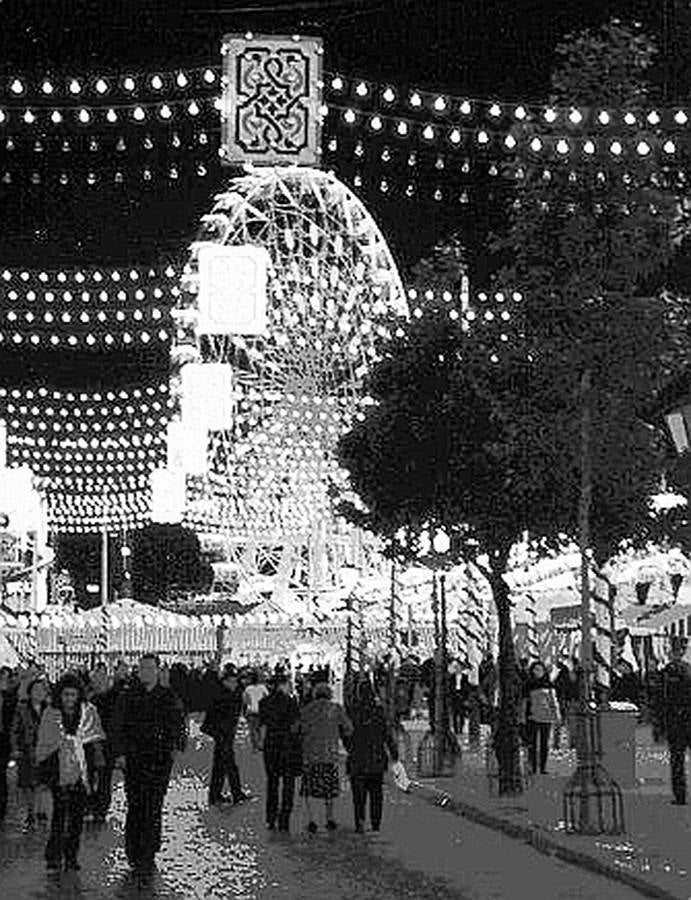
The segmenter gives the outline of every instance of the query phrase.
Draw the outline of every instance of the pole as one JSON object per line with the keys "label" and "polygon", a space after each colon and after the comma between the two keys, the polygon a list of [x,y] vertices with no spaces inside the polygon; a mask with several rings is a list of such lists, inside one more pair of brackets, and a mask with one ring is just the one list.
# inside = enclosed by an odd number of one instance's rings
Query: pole
{"label": "pole", "polygon": [[589,558],[590,534],[590,514],[592,499],[591,445],[592,415],[592,375],[587,369],[583,374],[581,380],[581,433],[580,462],[581,474],[578,521],[581,583],[581,642],[580,659],[582,671],[580,697],[584,712],[590,699],[590,690],[592,662]]}
{"label": "pole", "polygon": [[440,653],[441,659],[440,663],[441,673],[441,721],[443,733],[446,733],[447,718],[448,712],[447,680],[448,666],[448,638],[447,615],[446,590],[446,576],[443,571],[440,575]]}
{"label": "pole", "polygon": [[392,657],[396,646],[396,592],[395,569],[395,561],[392,560],[391,569],[390,599],[389,616],[389,640]]}
{"label": "pole", "polygon": [[108,601],[108,572],[109,568],[108,547],[107,499],[107,496],[104,490],[103,497],[103,509],[101,535],[101,604],[104,611]]}

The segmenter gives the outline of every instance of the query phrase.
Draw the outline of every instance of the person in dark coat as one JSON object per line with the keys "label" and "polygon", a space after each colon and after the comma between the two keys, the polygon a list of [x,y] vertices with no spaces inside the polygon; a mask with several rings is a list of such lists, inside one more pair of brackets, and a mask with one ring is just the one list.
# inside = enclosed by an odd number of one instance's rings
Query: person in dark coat
{"label": "person in dark coat", "polygon": [[[23,797],[23,802],[26,809],[26,826],[31,829],[35,822],[38,787],[38,776],[36,762],[36,749],[39,727],[43,712],[49,701],[49,685],[44,679],[36,678],[28,686],[27,699],[19,702],[14,715],[11,736],[12,755],[17,762],[17,785]],[[40,819],[48,818],[42,808],[38,813]]]}
{"label": "person in dark coat", "polygon": [[[235,668],[229,664],[223,671],[220,689],[214,689],[214,698],[208,708],[201,726],[202,732],[213,738],[214,744],[208,801],[211,806],[230,802],[241,803],[248,799],[242,789],[239,771],[235,756],[234,742],[238,723],[243,707],[243,693]],[[232,798],[225,797],[222,792],[227,777]]]}
{"label": "person in dark coat", "polygon": [[110,686],[105,670],[99,669],[94,672],[92,679],[93,694],[91,700],[98,712],[100,720],[106,736],[106,740],[103,746],[104,756],[104,766],[96,772],[92,794],[90,798],[90,806],[96,823],[104,823],[110,807],[112,795],[112,783],[115,761],[113,746],[114,717],[118,699],[126,687],[123,680],[116,681]]}
{"label": "person in dark coat", "polygon": [[8,789],[7,772],[11,754],[11,731],[17,700],[17,695],[11,684],[11,670],[7,667],[1,667],[0,672],[0,823],[4,820],[7,811],[8,797]]}
{"label": "person in dark coat", "polygon": [[[300,711],[297,701],[290,695],[290,682],[288,674],[280,674],[273,680],[270,694],[259,702],[259,745],[262,750],[267,778],[266,819],[268,830],[274,830],[277,824],[279,832],[288,832],[291,812],[293,807],[296,777],[301,773],[301,745],[298,729]],[[281,794],[279,811],[279,791]]]}
{"label": "person in dark coat", "polygon": [[353,710],[352,733],[347,742],[348,752],[347,771],[350,776],[356,832],[363,833],[368,797],[371,827],[374,832],[380,831],[383,808],[383,778],[389,760],[398,761],[398,751],[384,712],[375,695],[370,681],[366,678],[360,681],[357,690],[357,701]]}
{"label": "person in dark coat", "polygon": [[691,747],[691,666],[683,660],[687,645],[684,638],[677,638],[673,643],[671,649],[671,661],[662,671],[662,707],[664,732],[669,745],[672,791],[674,796],[673,805],[686,805],[686,787],[685,764],[686,751]]}
{"label": "person in dark coat", "polygon": [[128,860],[133,868],[150,868],[161,845],[162,817],[163,805],[170,779],[173,762],[185,747],[186,739],[184,718],[181,703],[169,688],[162,687],[159,682],[159,660],[154,654],[146,654],[141,658],[138,669],[138,682],[122,693],[117,701],[113,717],[112,740],[116,768],[124,768],[127,811],[125,826],[125,847]]}

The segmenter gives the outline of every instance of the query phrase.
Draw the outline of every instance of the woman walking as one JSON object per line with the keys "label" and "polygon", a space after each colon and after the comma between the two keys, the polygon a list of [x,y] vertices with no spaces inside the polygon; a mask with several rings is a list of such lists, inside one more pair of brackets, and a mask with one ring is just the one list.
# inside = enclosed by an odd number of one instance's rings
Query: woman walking
{"label": "woman walking", "polygon": [[352,726],[342,707],[331,700],[332,694],[330,686],[322,681],[314,686],[314,699],[303,707],[300,716],[300,731],[302,743],[303,773],[301,793],[305,799],[309,819],[308,830],[311,835],[317,832],[312,803],[313,798],[324,800],[327,831],[333,831],[337,827],[334,817],[334,801],[340,793],[338,762],[339,739],[346,744],[352,732]]}
{"label": "woman walking", "polygon": [[560,723],[561,719],[556,693],[551,683],[545,666],[538,661],[531,663],[524,689],[523,709],[528,747],[528,755],[532,773],[536,774],[539,768],[540,774],[545,774],[549,748],[550,735],[552,726]]}
{"label": "woman walking", "polygon": [[383,809],[383,778],[390,758],[393,762],[398,760],[397,748],[382,707],[375,695],[369,679],[364,679],[357,685],[353,713],[353,731],[348,743],[349,752],[347,770],[350,777],[353,800],[356,833],[363,833],[368,798],[371,830],[377,833],[380,829]]}
{"label": "woman walking", "polygon": [[25,827],[32,829],[37,819],[44,822],[47,818],[45,807],[40,802],[42,792],[38,781],[36,761],[36,750],[39,728],[43,713],[48,704],[49,696],[49,687],[44,679],[34,678],[28,686],[26,699],[20,701],[16,708],[13,720],[11,736],[12,755],[17,760],[17,784],[26,813]]}
{"label": "woman walking", "polygon": [[90,788],[85,748],[92,747],[95,765],[99,767],[103,761],[99,744],[105,739],[96,708],[85,700],[82,684],[76,676],[66,674],[57,685],[54,704],[44,710],[39,727],[36,754],[37,765],[41,766],[53,796],[53,810],[50,833],[45,853],[48,870],[59,871],[64,863],[65,870],[76,870],[80,868],[77,859],[84,818],[87,794]]}

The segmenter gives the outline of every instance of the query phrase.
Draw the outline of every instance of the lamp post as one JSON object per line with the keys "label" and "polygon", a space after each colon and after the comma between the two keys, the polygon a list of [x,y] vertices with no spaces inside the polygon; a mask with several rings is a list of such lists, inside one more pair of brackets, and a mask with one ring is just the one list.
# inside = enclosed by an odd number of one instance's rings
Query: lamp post
{"label": "lamp post", "polygon": [[357,598],[355,591],[359,580],[359,571],[353,566],[343,566],[339,572],[339,579],[342,586],[347,595],[345,602],[347,611],[346,632],[345,669],[343,696],[346,709],[350,709],[351,694],[353,675],[353,605]]}
{"label": "lamp post", "polygon": [[578,534],[580,558],[581,640],[580,659],[581,669],[579,708],[577,716],[577,767],[567,784],[564,794],[564,818],[567,831],[585,834],[620,833],[624,830],[622,794],[620,788],[603,767],[600,719],[599,711],[592,702],[592,622],[590,598],[590,518],[592,498],[592,446],[593,390],[591,371],[586,369],[581,377],[580,486],[578,517]]}

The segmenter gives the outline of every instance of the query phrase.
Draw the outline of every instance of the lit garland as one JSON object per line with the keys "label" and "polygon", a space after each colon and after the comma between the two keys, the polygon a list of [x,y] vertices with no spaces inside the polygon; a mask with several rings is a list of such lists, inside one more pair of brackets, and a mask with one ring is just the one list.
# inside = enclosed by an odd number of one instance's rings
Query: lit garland
{"label": "lit garland", "polygon": [[[579,107],[575,104],[564,107],[552,107],[542,103],[471,97],[440,91],[431,91],[412,87],[408,89],[342,74],[324,72],[325,97],[341,102],[348,98],[361,107],[390,111],[397,108],[416,113],[432,113],[439,122],[449,116],[460,116],[463,122],[484,122],[494,127],[507,127],[516,122],[543,121],[549,124],[562,123],[567,129],[622,127],[629,129],[653,126],[676,132],[689,124],[690,112],[681,106],[642,110]],[[58,79],[46,77],[36,80],[18,74],[5,78],[2,93],[14,110],[19,110],[22,100],[24,117],[32,105],[51,114],[62,104],[50,104],[57,98],[70,99],[69,113],[76,112],[78,124],[90,124],[88,117],[93,110],[107,114],[110,109],[155,109],[163,122],[170,120],[164,108],[180,108],[193,102],[208,101],[208,96],[190,98],[190,93],[217,92],[223,81],[220,64],[151,73],[95,73]],[[98,104],[82,103],[84,97],[93,98]],[[146,114],[139,113],[134,121],[144,121]],[[26,124],[35,124],[30,114]],[[112,114],[108,123],[115,123]]]}

